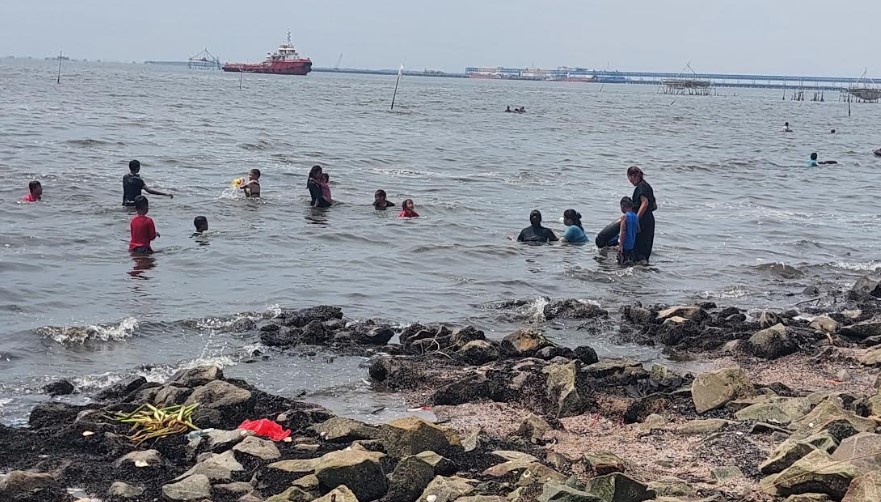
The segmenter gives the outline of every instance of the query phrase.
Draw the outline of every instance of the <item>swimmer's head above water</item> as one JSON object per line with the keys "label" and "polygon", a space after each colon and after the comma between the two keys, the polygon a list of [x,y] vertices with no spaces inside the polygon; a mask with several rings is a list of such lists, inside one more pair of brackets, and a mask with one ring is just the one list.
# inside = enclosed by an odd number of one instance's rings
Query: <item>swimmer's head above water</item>
{"label": "swimmer's head above water", "polygon": [[132,174],[136,174],[140,171],[141,165],[139,161],[137,160],[131,160],[129,163],[129,167],[130,171]]}
{"label": "swimmer's head above water", "polygon": [[38,200],[40,199],[43,193],[42,184],[38,181],[34,180],[29,182],[28,187],[30,195],[35,199]]}
{"label": "swimmer's head above water", "polygon": [[531,211],[529,218],[531,225],[536,226],[540,226],[540,225],[542,221],[542,215],[540,211],[536,209],[536,210]]}
{"label": "swimmer's head above water", "polygon": [[194,220],[195,231],[198,233],[202,233],[208,230],[208,219],[204,216],[197,216]]}
{"label": "swimmer's head above water", "polygon": [[134,206],[136,210],[139,215],[146,215],[149,210],[149,205],[148,200],[144,195],[140,195],[135,197],[134,202]]}
{"label": "swimmer's head above water", "polygon": [[815,152],[810,154],[810,160],[815,161],[818,159],[818,154]]}
{"label": "swimmer's head above water", "polygon": [[249,179],[252,180],[259,180],[261,174],[260,170],[255,168],[256,169],[251,169],[249,172]]}

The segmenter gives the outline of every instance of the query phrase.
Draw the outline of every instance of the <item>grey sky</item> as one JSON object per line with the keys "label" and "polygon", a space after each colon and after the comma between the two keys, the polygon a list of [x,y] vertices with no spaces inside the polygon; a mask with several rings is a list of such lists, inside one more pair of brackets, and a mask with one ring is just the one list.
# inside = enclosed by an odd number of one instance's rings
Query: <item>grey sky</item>
{"label": "grey sky", "polygon": [[881,0],[844,0],[840,2],[813,0],[541,0],[254,0],[158,0],[134,2],[126,0],[0,0],[0,55],[48,57],[63,49],[70,57],[124,61],[183,60],[206,47],[225,61],[258,61],[281,42],[290,28],[296,46],[318,66],[334,66],[343,52],[343,67],[393,68],[402,63],[408,68],[462,71],[465,66],[535,66],[550,68],[562,65],[629,70],[679,71],[688,60],[697,71],[742,72],[857,76],[868,66],[870,75],[880,76],[878,21],[881,17]]}

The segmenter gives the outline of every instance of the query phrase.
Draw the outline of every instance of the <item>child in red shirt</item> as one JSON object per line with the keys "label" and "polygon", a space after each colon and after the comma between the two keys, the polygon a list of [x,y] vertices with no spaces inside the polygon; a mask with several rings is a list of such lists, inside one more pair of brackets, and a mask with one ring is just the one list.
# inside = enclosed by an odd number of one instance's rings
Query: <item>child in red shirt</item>
{"label": "child in red shirt", "polygon": [[42,194],[43,192],[41,184],[39,181],[32,181],[28,183],[29,193],[22,198],[21,201],[27,203],[36,202],[41,200]]}
{"label": "child in red shirt", "polygon": [[151,241],[159,237],[159,233],[156,231],[153,219],[147,216],[149,208],[147,198],[141,195],[135,197],[134,204],[138,214],[132,218],[130,226],[131,232],[131,238],[129,246],[129,251],[134,253],[147,254],[154,253],[150,245]]}
{"label": "child in red shirt", "polygon": [[402,204],[402,210],[397,217],[402,218],[414,218],[419,217],[419,214],[415,211],[414,207],[414,203],[412,199],[406,199]]}

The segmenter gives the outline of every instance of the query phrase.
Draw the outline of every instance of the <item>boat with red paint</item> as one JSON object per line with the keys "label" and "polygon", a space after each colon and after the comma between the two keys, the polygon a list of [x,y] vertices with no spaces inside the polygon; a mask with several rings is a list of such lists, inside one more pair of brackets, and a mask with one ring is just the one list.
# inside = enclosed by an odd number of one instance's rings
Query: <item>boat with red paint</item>
{"label": "boat with red paint", "polygon": [[290,32],[288,31],[287,42],[280,45],[276,52],[268,55],[262,63],[227,63],[222,66],[223,71],[232,72],[265,73],[274,74],[297,75],[307,75],[312,69],[312,61],[308,58],[301,58],[291,42]]}

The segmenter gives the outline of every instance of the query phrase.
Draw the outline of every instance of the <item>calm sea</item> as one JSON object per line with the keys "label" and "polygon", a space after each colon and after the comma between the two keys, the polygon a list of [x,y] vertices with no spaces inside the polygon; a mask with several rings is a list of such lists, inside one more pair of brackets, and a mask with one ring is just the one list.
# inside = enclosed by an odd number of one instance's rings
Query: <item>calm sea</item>
{"label": "calm sea", "polygon": [[[17,423],[29,405],[45,398],[38,389],[49,380],[65,376],[87,391],[137,372],[158,379],[183,366],[213,361],[273,392],[294,395],[302,391],[341,412],[358,416],[381,405],[398,410],[397,398],[367,394],[360,358],[271,353],[268,361],[251,355],[260,348],[256,332],[233,333],[237,318],[269,316],[276,308],[336,304],[351,318],[380,318],[402,324],[418,321],[472,323],[499,337],[539,310],[545,297],[587,299],[613,310],[625,303],[713,301],[744,307],[792,307],[808,284],[834,288],[880,266],[881,224],[876,197],[880,161],[870,153],[881,144],[880,105],[854,105],[852,117],[834,92],[822,103],[782,100],[783,92],[721,89],[716,97],[673,97],[646,86],[403,78],[394,112],[388,111],[395,77],[313,74],[306,78],[260,75],[240,75],[141,65],[67,63],[59,86],[53,62],[0,59],[0,420]],[[642,166],[659,202],[652,267],[621,270],[589,246],[523,246],[511,241],[537,207],[554,230],[562,233],[561,216],[568,207],[581,212],[589,238],[618,215],[618,199],[633,192],[624,173],[631,163]],[[161,235],[152,260],[134,261],[126,252],[131,214],[121,207],[121,179],[133,158],[140,159],[147,186],[175,193],[174,199],[151,197],[151,214]],[[553,328],[550,335],[566,345],[593,343],[602,354],[629,355],[645,361],[659,356],[654,349],[617,346],[604,334]],[[335,208],[310,210],[305,173],[318,163],[330,174]],[[372,193],[382,187],[395,203],[412,197],[422,218],[406,221],[371,210]],[[231,180],[256,167],[262,171],[262,201],[245,200],[229,188]],[[43,182],[44,202],[27,205],[17,203],[32,178]],[[191,239],[192,219],[206,215],[212,231],[206,240]],[[807,169],[804,162],[813,151],[840,164]],[[529,300],[518,312],[496,309],[498,301]],[[524,115],[503,113],[506,105],[527,107]],[[795,133],[779,132],[784,121],[790,121]]]}

